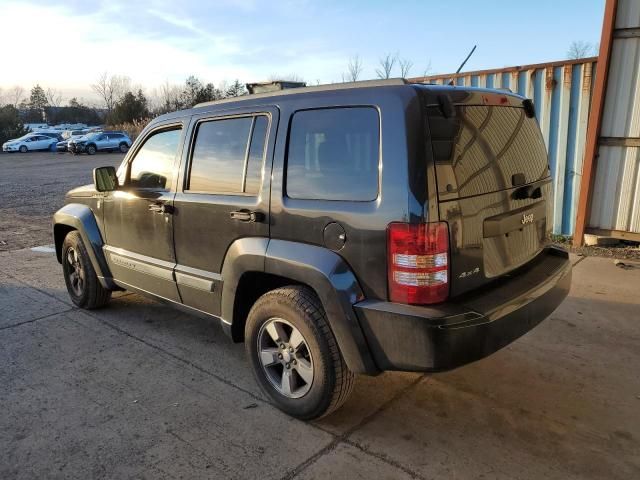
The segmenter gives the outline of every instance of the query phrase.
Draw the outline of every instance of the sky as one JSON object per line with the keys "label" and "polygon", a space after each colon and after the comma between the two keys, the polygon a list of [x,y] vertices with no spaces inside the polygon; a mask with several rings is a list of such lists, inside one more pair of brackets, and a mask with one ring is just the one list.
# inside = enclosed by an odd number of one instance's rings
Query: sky
{"label": "sky", "polygon": [[3,47],[0,86],[5,92],[16,84],[28,91],[35,84],[60,90],[66,100],[72,96],[95,100],[90,86],[102,72],[126,76],[149,92],[166,82],[181,84],[192,73],[206,82],[218,83],[238,79],[245,83],[294,74],[311,84],[339,82],[350,58],[358,54],[364,65],[362,78],[375,78],[378,59],[388,52],[414,62],[409,76],[421,76],[429,65],[431,74],[454,72],[474,44],[478,48],[463,70],[474,70],[544,62],[563,59],[571,42],[575,40],[598,43],[605,0],[461,0],[383,1],[285,0],[281,1],[235,0],[196,1],[192,0],[62,0],[56,1],[0,0],[0,43]]}

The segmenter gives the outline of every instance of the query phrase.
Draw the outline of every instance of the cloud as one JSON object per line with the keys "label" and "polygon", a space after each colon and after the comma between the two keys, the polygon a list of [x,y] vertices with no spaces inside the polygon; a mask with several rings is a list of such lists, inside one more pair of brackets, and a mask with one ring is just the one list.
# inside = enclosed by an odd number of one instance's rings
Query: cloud
{"label": "cloud", "polygon": [[[45,87],[60,88],[66,96],[94,97],[89,85],[103,72],[129,76],[135,85],[141,85],[150,91],[166,81],[182,83],[187,76],[193,74],[208,82],[218,83],[237,78],[247,82],[263,80],[275,73],[295,73],[314,82],[318,79],[328,81],[334,79],[336,66],[345,62],[321,40],[310,35],[308,39],[263,20],[265,14],[255,1],[226,0],[216,4],[215,8],[186,0],[180,4],[158,0],[147,0],[134,6],[116,0],[86,4],[70,0],[63,4],[47,5],[11,0],[2,4],[3,25],[0,29],[0,44],[17,46],[3,51],[3,69],[0,86],[20,85],[28,89],[37,83]],[[310,11],[284,2],[273,8],[280,11],[284,22],[303,16],[307,17]]]}

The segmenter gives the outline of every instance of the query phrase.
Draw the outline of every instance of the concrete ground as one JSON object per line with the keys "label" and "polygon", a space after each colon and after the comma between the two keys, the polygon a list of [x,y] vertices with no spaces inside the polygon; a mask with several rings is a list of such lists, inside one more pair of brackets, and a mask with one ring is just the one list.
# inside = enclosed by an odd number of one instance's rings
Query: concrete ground
{"label": "concrete ground", "polygon": [[488,358],[454,371],[433,375],[389,373],[373,378],[359,376],[353,396],[342,409],[322,421],[306,423],[291,419],[270,405],[255,384],[241,345],[230,343],[216,323],[195,318],[134,294],[118,293],[106,309],[89,312],[74,309],[66,293],[59,263],[52,252],[27,249],[0,252],[0,479],[66,478],[139,478],[374,479],[446,478],[561,479],[640,479],[640,267],[625,269],[614,266],[612,259],[576,257],[571,296],[542,324],[510,346]]}
{"label": "concrete ground", "polygon": [[317,423],[304,423],[285,416],[268,403],[255,385],[241,345],[230,344],[217,324],[189,316],[134,294],[119,293],[105,310],[85,312],[71,306],[55,255],[27,250],[0,253],[0,453],[0,478],[275,478],[523,478],[589,478],[628,479],[640,477],[640,268],[623,270],[604,258],[576,258],[572,294],[550,318],[511,346],[482,361],[448,373],[433,375],[390,373],[374,378],[359,377],[352,398],[339,412]]}

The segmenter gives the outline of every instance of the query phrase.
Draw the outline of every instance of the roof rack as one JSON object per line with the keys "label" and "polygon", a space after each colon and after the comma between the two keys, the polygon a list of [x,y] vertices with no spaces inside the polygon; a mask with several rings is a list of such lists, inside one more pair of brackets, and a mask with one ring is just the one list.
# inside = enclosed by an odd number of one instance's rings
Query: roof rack
{"label": "roof rack", "polygon": [[396,86],[410,84],[405,78],[392,78],[394,79],[373,80],[328,84],[295,88],[291,88],[264,93],[252,94],[218,100],[196,104],[193,108],[215,105],[259,98],[265,98],[279,96],[291,95],[303,93],[339,90],[347,89],[386,86]]}

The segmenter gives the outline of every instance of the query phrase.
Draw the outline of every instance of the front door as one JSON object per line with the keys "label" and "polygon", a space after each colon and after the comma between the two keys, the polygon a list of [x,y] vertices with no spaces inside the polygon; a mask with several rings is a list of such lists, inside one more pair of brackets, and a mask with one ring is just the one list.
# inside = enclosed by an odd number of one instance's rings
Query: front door
{"label": "front door", "polygon": [[183,129],[181,124],[169,125],[150,131],[128,159],[120,175],[121,187],[104,198],[104,219],[106,236],[105,249],[107,261],[116,282],[126,288],[130,286],[173,301],[180,301],[173,275],[175,260],[173,245],[173,204],[176,164],[182,145]]}
{"label": "front door", "polygon": [[247,237],[269,238],[269,193],[272,152],[278,118],[278,109],[261,107],[257,110],[239,110],[232,114],[226,113],[222,116],[202,115],[193,118],[188,137],[192,139],[190,149],[185,148],[175,201],[174,231],[176,256],[176,279],[183,304],[219,316],[222,285],[221,273],[226,253],[235,240]]}

